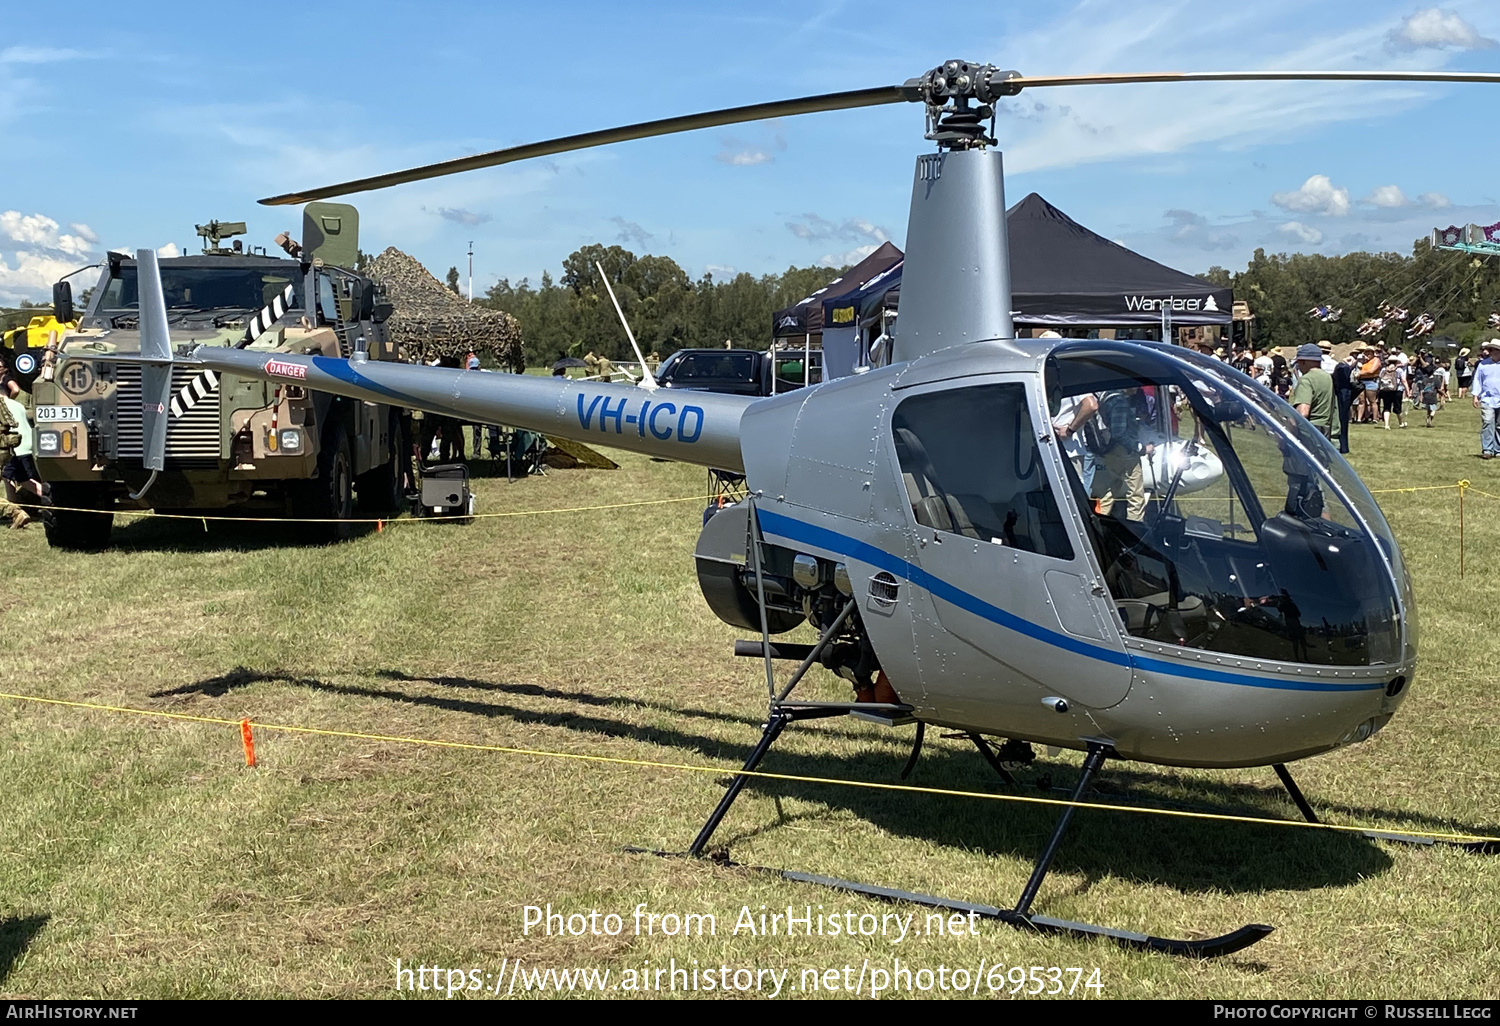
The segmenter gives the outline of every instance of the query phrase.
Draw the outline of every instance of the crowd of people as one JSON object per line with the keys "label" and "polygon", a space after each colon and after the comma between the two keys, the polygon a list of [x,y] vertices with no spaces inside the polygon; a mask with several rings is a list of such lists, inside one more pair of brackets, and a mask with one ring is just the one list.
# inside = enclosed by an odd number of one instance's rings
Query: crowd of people
{"label": "crowd of people", "polygon": [[1481,343],[1477,359],[1464,347],[1452,359],[1421,346],[1411,356],[1399,347],[1384,348],[1356,342],[1340,360],[1334,356],[1334,346],[1325,340],[1300,346],[1290,360],[1279,350],[1246,349],[1229,356],[1224,350],[1201,345],[1199,350],[1225,361],[1290,402],[1346,454],[1350,452],[1350,425],[1372,424],[1387,430],[1408,428],[1408,411],[1419,411],[1428,429],[1447,403],[1468,398],[1481,412],[1481,459],[1500,457],[1500,428],[1495,419],[1500,406],[1500,339]]}

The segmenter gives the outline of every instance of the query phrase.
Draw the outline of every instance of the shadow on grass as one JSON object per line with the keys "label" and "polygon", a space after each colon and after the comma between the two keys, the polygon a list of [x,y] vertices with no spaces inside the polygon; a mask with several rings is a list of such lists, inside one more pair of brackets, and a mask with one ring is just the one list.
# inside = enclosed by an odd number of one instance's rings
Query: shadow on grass
{"label": "shadow on grass", "polygon": [[[1058,856],[1057,869],[1084,874],[1089,883],[1112,875],[1161,884],[1183,892],[1254,892],[1346,886],[1388,870],[1394,862],[1377,842],[1353,833],[1251,823],[1221,823],[1100,808],[1077,814]],[[732,812],[718,839],[720,845],[774,832],[789,822],[846,812],[890,832],[957,849],[1031,860],[1040,852],[1061,811],[1055,806],[934,794],[907,794],[806,781],[752,780],[749,791],[822,805],[826,810],[747,828]],[[498,694],[551,698],[590,707],[545,712],[503,703],[336,684],[307,677],[241,668],[227,674],[151,695],[156,698],[194,694],[221,697],[232,690],[263,682],[286,683],[324,693],[382,700],[660,745],[737,765],[759,739],[758,721],[709,711],[652,706],[682,715],[746,724],[743,740],[733,742],[686,730],[640,725],[607,716],[608,706],[644,707],[640,702],[529,685],[454,678],[413,678],[394,670],[380,672],[387,679]],[[1273,778],[1263,787],[1179,775],[1136,764],[1108,763],[1088,798],[1118,805],[1182,808],[1186,798],[1198,811],[1263,819],[1298,818]],[[1014,788],[1002,785],[976,753],[966,749],[930,747],[911,783],[937,788],[1028,797],[1064,797],[1078,777],[1077,765],[1036,762]],[[761,769],[800,777],[895,782],[902,758],[876,749],[843,758],[774,749]],[[1388,829],[1453,829],[1447,821],[1386,810],[1338,806],[1350,819]],[[685,838],[697,824],[683,824]]]}
{"label": "shadow on grass", "polygon": [[[111,548],[123,552],[190,552],[253,551],[278,548],[311,548],[330,544],[326,538],[319,538],[309,529],[317,526],[297,523],[256,521],[252,518],[215,520],[181,518],[174,516],[146,517],[116,525],[111,535]],[[374,532],[375,524],[353,524],[352,538],[359,538]],[[223,511],[214,511],[212,515],[223,516]]]}
{"label": "shadow on grass", "polygon": [[36,936],[50,919],[48,915],[31,916],[0,919],[0,984],[4,983],[15,969]]}
{"label": "shadow on grass", "polygon": [[[576,710],[544,711],[491,702],[336,684],[279,670],[261,671],[239,667],[227,673],[183,686],[151,693],[152,698],[178,697],[191,694],[222,697],[231,691],[261,683],[282,683],[330,694],[385,700],[491,718],[500,717],[527,724],[560,726],[573,730],[694,750],[714,758],[743,759],[748,749],[707,736],[631,725],[622,721],[580,715]],[[398,683],[429,684],[448,689],[561,701],[594,708],[644,709],[683,717],[742,725],[757,735],[765,718],[676,706],[629,697],[557,689],[534,684],[511,682],[506,683],[451,676],[417,677],[394,670],[380,670],[373,675]],[[831,730],[826,733],[868,740],[867,735]],[[904,745],[904,741],[892,739],[892,743]]]}

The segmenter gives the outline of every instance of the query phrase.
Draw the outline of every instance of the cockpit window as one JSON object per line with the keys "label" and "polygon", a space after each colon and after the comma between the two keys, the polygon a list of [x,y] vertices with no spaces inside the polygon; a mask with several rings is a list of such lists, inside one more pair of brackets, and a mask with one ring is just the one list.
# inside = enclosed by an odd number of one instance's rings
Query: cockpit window
{"label": "cockpit window", "polygon": [[[1393,532],[1367,487],[1345,460],[1337,456],[1331,442],[1264,386],[1245,375],[1224,372],[1224,364],[1210,357],[1185,349],[1175,355],[1189,362],[1215,370],[1221,375],[1226,387],[1295,434],[1348,498],[1364,524],[1375,536],[1390,565],[1402,594],[1406,615],[1406,638],[1408,646],[1416,646],[1415,600],[1409,576]],[[1340,504],[1334,514],[1349,512]]]}
{"label": "cockpit window", "polygon": [[[1124,628],[1136,638],[1262,659],[1329,665],[1376,665],[1399,660],[1400,624],[1395,592],[1381,552],[1388,544],[1370,534],[1329,483],[1328,465],[1309,457],[1278,428],[1279,407],[1245,391],[1227,368],[1194,368],[1144,348],[1131,352],[1082,346],[1055,353],[1047,368],[1049,398],[1071,486]],[[1069,409],[1086,411],[1072,432],[1059,430]]]}
{"label": "cockpit window", "polygon": [[1041,461],[1035,429],[1022,384],[991,384],[940,391],[908,398],[897,407],[892,419],[895,448],[916,522],[935,530],[1070,560],[1074,553]]}

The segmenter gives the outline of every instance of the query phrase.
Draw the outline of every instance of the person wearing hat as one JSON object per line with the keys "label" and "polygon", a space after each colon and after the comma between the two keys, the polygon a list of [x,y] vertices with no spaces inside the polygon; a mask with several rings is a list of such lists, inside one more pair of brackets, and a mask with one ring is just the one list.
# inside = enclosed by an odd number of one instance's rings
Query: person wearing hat
{"label": "person wearing hat", "polygon": [[1296,363],[1300,377],[1289,399],[1295,409],[1326,437],[1331,437],[1333,412],[1335,407],[1334,387],[1331,375],[1322,369],[1323,352],[1315,342],[1300,346],[1296,353]]}
{"label": "person wearing hat", "polygon": [[1377,411],[1376,396],[1378,385],[1378,377],[1383,364],[1375,346],[1367,345],[1362,352],[1357,377],[1361,391],[1359,409],[1355,418],[1356,422],[1365,423],[1374,423]]}
{"label": "person wearing hat", "polygon": [[1317,344],[1322,354],[1321,363],[1322,369],[1331,375],[1338,364],[1334,358],[1332,351],[1333,347],[1332,342],[1326,339],[1321,339]]}
{"label": "person wearing hat", "polygon": [[1473,373],[1473,368],[1470,358],[1471,349],[1464,347],[1459,352],[1454,364],[1454,373],[1458,381],[1460,398],[1465,397],[1470,387]]}
{"label": "person wearing hat", "polygon": [[1500,454],[1500,437],[1497,437],[1496,414],[1500,407],[1500,346],[1491,340],[1480,347],[1481,361],[1474,370],[1471,395],[1473,403],[1481,412],[1481,458],[1488,460]]}
{"label": "person wearing hat", "polygon": [[1394,412],[1401,428],[1407,427],[1403,402],[1407,389],[1407,379],[1406,370],[1403,365],[1404,355],[1398,349],[1392,348],[1387,355],[1382,365],[1378,378],[1378,395],[1384,428],[1390,430],[1390,417]]}

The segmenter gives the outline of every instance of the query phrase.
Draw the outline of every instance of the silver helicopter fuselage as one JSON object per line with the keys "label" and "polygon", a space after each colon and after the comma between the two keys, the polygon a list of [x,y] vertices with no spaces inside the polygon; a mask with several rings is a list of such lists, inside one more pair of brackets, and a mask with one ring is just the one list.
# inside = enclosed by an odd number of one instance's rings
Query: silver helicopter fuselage
{"label": "silver helicopter fuselage", "polygon": [[[1282,763],[1364,739],[1385,724],[1408,692],[1416,661],[1415,613],[1400,554],[1369,492],[1322,436],[1300,428],[1287,405],[1229,367],[1163,346],[1013,338],[1000,152],[979,147],[921,156],[916,167],[899,328],[889,366],[766,399],[341,359],[201,348],[187,358],[203,367],[483,423],[498,423],[744,474],[766,545],[842,567],[879,666],[914,717],[935,724],[1074,749],[1103,740],[1124,758],[1174,765],[1231,767]],[[1224,458],[1228,513],[1185,516],[1107,556],[1098,518],[1052,428],[1059,374],[1085,382],[1143,362],[1159,403],[1191,391],[1203,441]],[[914,469],[907,410],[939,408],[949,395],[1004,395],[1014,425],[1014,452],[930,453],[931,467],[1013,458],[1027,483],[1006,524],[1030,511],[1040,527],[988,531],[924,515],[913,488],[929,486],[939,471]],[[1256,499],[1250,478],[1277,461],[1331,513],[1298,520]],[[1164,547],[1175,561],[1164,595],[1121,594],[1138,563]],[[1286,585],[1293,558],[1322,567],[1322,578]],[[1233,438],[1273,457],[1240,465]],[[719,557],[745,561],[744,533]],[[1197,573],[1198,593],[1184,597],[1178,578]]]}

